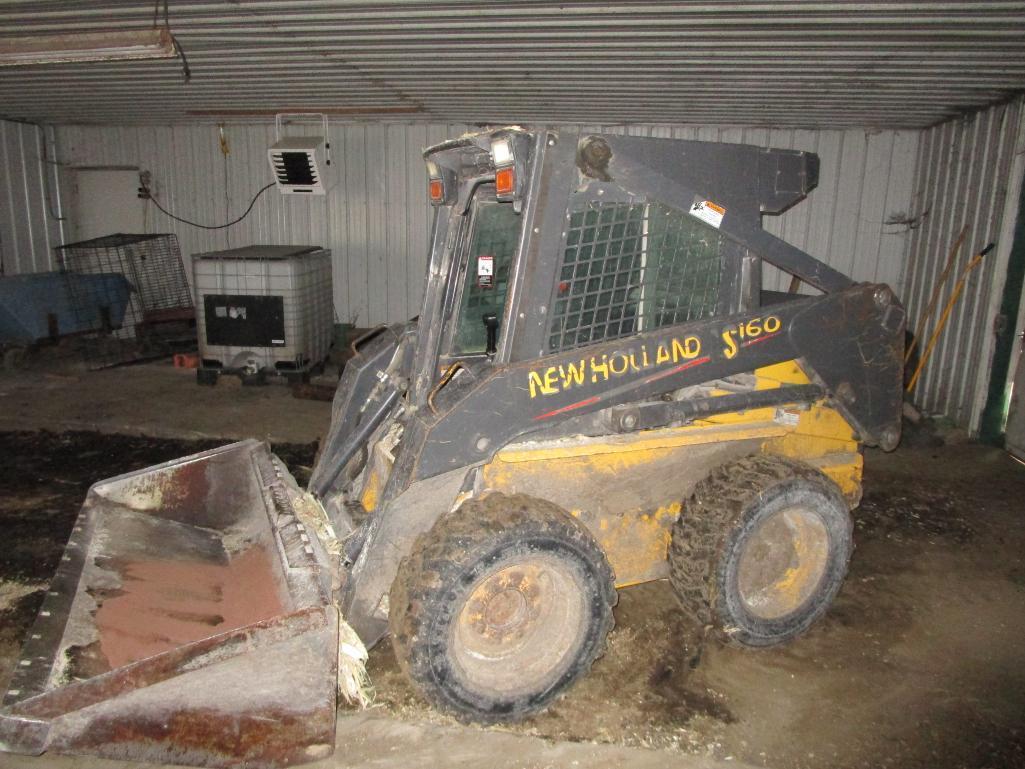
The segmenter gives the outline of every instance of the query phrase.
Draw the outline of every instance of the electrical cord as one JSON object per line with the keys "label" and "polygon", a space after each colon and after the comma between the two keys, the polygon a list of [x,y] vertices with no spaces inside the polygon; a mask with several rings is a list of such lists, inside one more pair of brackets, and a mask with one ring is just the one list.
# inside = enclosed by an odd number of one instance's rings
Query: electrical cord
{"label": "electrical cord", "polygon": [[[51,164],[55,166],[54,175],[59,180],[57,168],[59,167],[59,163],[51,163],[48,154],[48,146],[49,142],[45,128],[42,124],[34,123],[39,133],[39,140],[42,149],[41,158],[43,164],[46,168],[42,180],[44,199],[47,214],[55,221],[60,222],[66,221],[67,217],[60,216],[54,212],[50,189],[49,178],[49,167]],[[2,269],[0,269],[0,274],[2,274]]]}
{"label": "electrical cord", "polygon": [[218,230],[230,227],[240,222],[247,217],[252,210],[260,196],[266,191],[275,185],[275,182],[271,182],[259,190],[254,196],[245,212],[235,219],[224,224],[216,225],[208,225],[195,222],[182,218],[166,210],[152,194],[148,187],[142,187],[143,193],[146,199],[153,203],[156,208],[170,218],[181,223],[207,230]]}
{"label": "electrical cord", "polygon": [[169,33],[173,45],[180,57],[182,62],[182,70],[184,81],[186,84],[190,82],[192,75],[191,69],[185,52],[183,48],[175,35]]}
{"label": "electrical cord", "polygon": [[[181,59],[182,63],[183,77],[186,84],[190,82],[192,74],[184,49],[174,34],[170,31],[168,0],[163,0],[163,15],[164,27],[170,39],[175,50]],[[156,4],[154,12],[153,29],[157,29],[161,8],[161,0],[156,0]]]}

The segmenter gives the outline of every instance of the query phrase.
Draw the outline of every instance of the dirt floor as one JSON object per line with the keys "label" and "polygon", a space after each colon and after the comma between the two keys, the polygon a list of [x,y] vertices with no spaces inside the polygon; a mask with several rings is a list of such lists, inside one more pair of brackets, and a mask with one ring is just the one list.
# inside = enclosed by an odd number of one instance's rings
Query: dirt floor
{"label": "dirt floor", "polygon": [[180,439],[214,439],[219,445],[227,439],[258,438],[277,443],[304,443],[320,439],[330,422],[330,402],[293,398],[281,378],[273,378],[270,384],[260,387],[242,387],[237,376],[223,376],[215,387],[196,385],[195,370],[174,368],[169,360],[94,371],[64,361],[40,363],[26,370],[0,372],[0,431],[47,429],[55,431],[92,431]]}
{"label": "dirt floor", "polygon": [[[631,746],[654,749],[667,765],[694,758],[779,767],[1025,767],[1025,507],[1025,468],[1000,451],[962,441],[950,446],[917,433],[895,454],[868,451],[864,502],[855,513],[857,546],[847,584],[827,617],[806,636],[785,648],[755,652],[696,642],[677,614],[670,588],[661,582],[622,591],[608,650],[587,678],[543,715],[516,726],[482,732],[458,726],[421,705],[400,675],[387,641],[371,652],[370,671],[379,692],[371,721],[340,719],[342,741],[369,729],[388,745],[395,733],[428,747],[453,737],[469,743],[510,738],[539,765],[617,765]],[[295,400],[284,387],[243,388],[230,378],[213,388],[196,387],[192,373],[162,362],[105,371],[33,370],[0,376],[0,494],[0,528],[7,542],[0,550],[0,688],[4,684],[88,486],[99,479],[249,436],[268,437],[302,483],[329,419],[330,403]],[[609,753],[529,753],[547,742],[519,740],[523,736],[621,746]],[[445,764],[446,752],[425,747],[424,761]],[[375,753],[372,738],[360,742],[368,758]]]}
{"label": "dirt floor", "polygon": [[[1000,451],[969,443],[868,453],[865,500],[855,514],[857,547],[848,580],[833,609],[808,635],[783,648],[758,652],[682,641],[692,635],[679,619],[668,584],[659,583],[622,590],[608,650],[587,678],[546,713],[522,724],[493,731],[561,740],[657,748],[669,764],[686,755],[776,767],[1025,767],[1025,519],[1025,469]],[[10,432],[0,434],[5,460],[0,467],[0,527],[8,544],[0,552],[0,684],[5,681],[88,485],[115,470],[127,471],[216,445],[218,441],[174,441],[79,432],[53,433]],[[378,692],[375,712],[444,731],[454,723],[421,705],[399,674],[387,641],[372,651],[370,671]],[[275,446],[302,482],[314,455],[315,444]]]}
{"label": "dirt floor", "polygon": [[[622,590],[607,654],[594,665],[591,675],[547,712],[515,729],[554,739],[593,740],[701,753],[773,767],[1025,767],[1025,518],[1025,468],[998,450],[966,442],[960,445],[868,453],[865,500],[855,513],[857,548],[847,583],[827,617],[803,638],[783,648],[755,651],[707,643],[693,649],[679,643],[690,634],[675,610],[671,588],[663,582]],[[384,707],[409,717],[437,719],[413,695],[399,673],[389,646],[373,650],[370,669]]]}

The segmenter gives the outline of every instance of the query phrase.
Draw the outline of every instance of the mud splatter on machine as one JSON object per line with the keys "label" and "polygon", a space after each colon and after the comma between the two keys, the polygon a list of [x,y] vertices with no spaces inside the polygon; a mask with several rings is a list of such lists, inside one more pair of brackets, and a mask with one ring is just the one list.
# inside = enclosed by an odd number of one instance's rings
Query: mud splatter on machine
{"label": "mud splatter on machine", "polygon": [[[794,639],[823,614],[842,584],[852,546],[849,509],[861,499],[862,444],[894,449],[899,439],[904,312],[887,286],[856,283],[761,229],[760,218],[798,203],[817,183],[818,161],[812,154],[735,145],[509,128],[464,136],[426,150],[428,195],[435,211],[423,305],[418,318],[359,339],[337,389],[331,427],[306,492],[300,489],[264,444],[247,441],[97,484],[90,493],[0,712],[0,746],[18,752],[60,751],[213,766],[281,766],[332,752],[339,628],[352,627],[368,647],[389,634],[401,665],[424,698],[461,718],[486,722],[523,717],[542,709],[590,668],[610,630],[617,588],[668,577],[686,614],[727,642],[761,647]],[[812,296],[761,292],[763,261],[789,272],[816,290]]]}

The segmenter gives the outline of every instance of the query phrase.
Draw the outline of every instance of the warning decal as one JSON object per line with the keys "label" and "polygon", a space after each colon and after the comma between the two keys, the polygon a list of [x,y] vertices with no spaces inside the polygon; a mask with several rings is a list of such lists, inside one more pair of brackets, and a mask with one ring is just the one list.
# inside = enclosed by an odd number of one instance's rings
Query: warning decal
{"label": "warning decal", "polygon": [[493,285],[493,277],[494,271],[493,267],[494,259],[492,255],[479,255],[477,262],[477,270],[478,286],[481,288],[491,288]]}
{"label": "warning decal", "polygon": [[718,229],[726,212],[725,208],[711,201],[706,200],[694,202],[689,212],[694,216],[708,224]]}

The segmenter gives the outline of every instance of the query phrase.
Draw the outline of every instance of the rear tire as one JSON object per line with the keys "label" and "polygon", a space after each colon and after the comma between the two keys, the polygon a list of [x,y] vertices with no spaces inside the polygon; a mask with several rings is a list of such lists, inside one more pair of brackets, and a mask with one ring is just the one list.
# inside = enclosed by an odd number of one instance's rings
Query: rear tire
{"label": "rear tire", "polygon": [[674,526],[669,552],[670,581],[683,608],[700,626],[711,627],[721,639],[742,645],[761,647],[784,643],[806,631],[828,608],[843,584],[852,550],[852,523],[847,505],[838,487],[819,471],[807,465],[779,457],[757,455],[723,466],[698,484]]}
{"label": "rear tire", "polygon": [[612,608],[616,601],[613,574],[599,546],[584,526],[552,503],[520,495],[492,494],[483,499],[470,500],[418,539],[410,556],[402,562],[390,593],[390,628],[393,647],[401,667],[426,700],[463,720],[490,722],[520,719],[543,709],[589,669],[601,652],[613,623]]}

